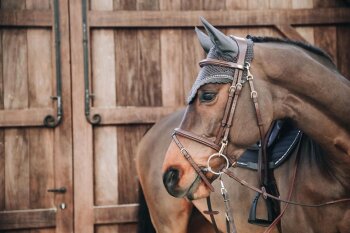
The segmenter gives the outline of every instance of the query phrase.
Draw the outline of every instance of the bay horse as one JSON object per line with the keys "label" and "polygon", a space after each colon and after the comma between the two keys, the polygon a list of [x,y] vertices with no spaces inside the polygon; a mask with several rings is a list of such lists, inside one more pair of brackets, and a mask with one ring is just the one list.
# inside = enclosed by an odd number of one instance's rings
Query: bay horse
{"label": "bay horse", "polygon": [[[249,38],[245,40],[225,35],[202,18],[203,25],[209,36],[199,38],[202,46],[208,53],[207,59],[200,63],[202,68],[188,98],[188,105],[182,121],[166,153],[162,169],[165,188],[173,197],[187,197],[195,204],[203,198],[208,197],[213,189],[210,183],[218,177],[212,171],[221,175],[223,171],[229,174],[225,168],[229,163],[234,165],[247,148],[259,141],[263,142],[274,121],[281,119],[289,119],[307,135],[300,143],[301,152],[307,149],[309,153],[301,153],[297,162],[297,172],[294,177],[295,183],[290,198],[293,202],[316,204],[350,197],[350,82],[337,71],[335,66],[325,54],[314,47],[299,43],[274,39]],[[321,233],[338,232],[350,232],[350,202],[314,208],[293,205],[288,208],[281,220],[280,226],[281,232],[317,232]],[[286,199],[293,174],[294,165],[293,160],[288,160],[285,164],[275,171],[276,183],[282,198]],[[239,232],[250,232],[239,227],[239,221],[235,221]],[[219,222],[218,226],[221,231],[225,231],[225,224]],[[242,211],[235,203],[233,207],[235,213]],[[197,208],[203,213],[206,207],[197,204]],[[244,62],[239,63],[243,55]],[[230,186],[237,186],[231,181]],[[314,143],[320,147],[314,147]]]}
{"label": "bay horse", "polygon": [[[181,109],[158,122],[152,127],[142,139],[139,144],[137,150],[136,162],[137,172],[143,193],[141,193],[145,198],[154,229],[152,230],[145,213],[146,210],[144,200],[140,201],[139,216],[139,233],[150,233],[155,231],[159,233],[184,233],[188,232],[195,233],[209,233],[214,232],[212,227],[209,222],[208,216],[199,214],[206,208],[206,201],[202,199],[191,201],[185,198],[176,198],[169,195],[166,190],[163,184],[161,170],[164,158],[171,141],[171,136],[175,127],[180,124],[186,109]],[[235,220],[239,229],[245,229],[241,232],[263,232],[264,228],[249,224],[247,221],[248,212],[251,202],[254,197],[254,193],[237,185],[228,186],[228,191],[234,205],[241,210],[234,213]],[[214,181],[213,184],[217,191],[212,194],[212,199],[213,207],[221,213],[217,217],[218,226],[225,224],[224,207],[220,191],[220,186],[218,181]],[[232,170],[238,175],[250,183],[255,185],[258,181],[255,171],[240,168]],[[259,215],[263,216],[265,212],[265,206],[261,205],[259,209]],[[295,157],[293,152],[291,160]],[[279,173],[283,173],[282,169]]]}

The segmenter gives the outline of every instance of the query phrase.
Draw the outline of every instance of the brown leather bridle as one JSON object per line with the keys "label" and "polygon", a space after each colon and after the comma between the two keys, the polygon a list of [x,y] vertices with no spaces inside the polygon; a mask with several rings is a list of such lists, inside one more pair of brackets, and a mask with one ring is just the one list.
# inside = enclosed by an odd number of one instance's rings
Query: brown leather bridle
{"label": "brown leather bridle", "polygon": [[[215,190],[208,179],[204,174],[202,169],[195,163],[193,159],[177,137],[178,135],[202,144],[213,149],[219,153],[212,154],[212,157],[221,156],[227,160],[226,168],[236,163],[236,158],[227,157],[223,154],[227,146],[229,134],[240,94],[244,84],[248,81],[251,92],[251,97],[253,101],[257,118],[257,124],[259,128],[260,138],[263,142],[265,138],[263,124],[258,103],[258,95],[254,87],[252,74],[250,72],[250,64],[252,57],[246,57],[248,44],[247,40],[242,38],[231,36],[231,38],[237,43],[239,50],[237,63],[208,58],[198,62],[201,67],[209,65],[215,65],[235,69],[233,80],[229,89],[228,97],[220,127],[217,134],[216,139],[212,141],[204,137],[185,130],[178,128],[175,129],[173,135],[173,140],[179,148],[181,152],[202,179],[205,184],[209,187],[211,191]],[[213,171],[209,165],[209,160],[207,170],[215,174],[222,173]]]}

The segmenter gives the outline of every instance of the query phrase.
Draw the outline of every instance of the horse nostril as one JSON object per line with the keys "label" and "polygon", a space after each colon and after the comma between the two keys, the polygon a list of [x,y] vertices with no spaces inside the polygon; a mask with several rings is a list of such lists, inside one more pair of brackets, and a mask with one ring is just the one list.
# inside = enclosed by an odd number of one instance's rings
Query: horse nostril
{"label": "horse nostril", "polygon": [[170,168],[164,173],[163,178],[163,182],[166,187],[171,187],[176,186],[179,180],[179,170],[174,168]]}

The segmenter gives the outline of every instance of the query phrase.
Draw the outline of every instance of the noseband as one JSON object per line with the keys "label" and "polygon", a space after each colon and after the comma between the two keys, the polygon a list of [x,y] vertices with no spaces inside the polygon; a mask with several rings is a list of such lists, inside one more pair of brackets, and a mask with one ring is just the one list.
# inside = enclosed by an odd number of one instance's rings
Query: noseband
{"label": "noseband", "polygon": [[[203,60],[199,62],[200,67],[212,65],[235,69],[233,80],[229,89],[228,97],[220,127],[217,134],[216,139],[212,141],[204,137],[185,130],[178,128],[175,129],[173,135],[173,140],[179,148],[181,152],[202,179],[205,184],[209,187],[212,192],[214,189],[207,177],[204,175],[203,170],[211,172],[217,175],[221,175],[223,171],[214,171],[210,166],[210,160],[216,157],[221,157],[225,159],[226,165],[226,169],[230,166],[235,165],[236,161],[236,158],[227,157],[224,153],[227,148],[229,134],[239,97],[244,84],[248,82],[250,87],[252,100],[254,104],[261,141],[264,141],[264,130],[258,103],[258,95],[253,84],[253,77],[250,71],[250,63],[253,58],[253,43],[242,38],[231,36],[231,38],[237,43],[239,50],[237,63],[209,58]],[[181,143],[178,138],[178,135],[204,145],[213,149],[218,152],[211,155],[208,160],[206,169],[200,168],[193,160],[189,153]]]}

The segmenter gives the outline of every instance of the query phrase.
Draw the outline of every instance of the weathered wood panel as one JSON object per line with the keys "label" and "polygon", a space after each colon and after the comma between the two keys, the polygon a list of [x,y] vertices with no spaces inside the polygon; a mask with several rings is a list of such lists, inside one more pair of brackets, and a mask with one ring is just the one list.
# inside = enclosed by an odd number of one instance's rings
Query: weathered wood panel
{"label": "weathered wood panel", "polygon": [[[4,142],[4,130],[0,128],[0,210],[4,210],[5,208],[5,163]],[[0,111],[3,111],[4,105],[4,99],[3,92],[4,94],[3,77],[3,49],[2,36],[3,32],[4,31],[0,30]]]}
{"label": "weathered wood panel", "polygon": [[337,31],[335,26],[321,26],[317,27],[314,27],[314,40],[315,46],[317,46],[321,48],[325,51],[331,56],[335,63],[336,65],[337,63],[337,42],[336,44],[337,38]]}
{"label": "weathered wood panel", "polygon": [[[5,230],[23,229],[34,228],[41,228],[56,227],[56,209],[35,209],[33,210],[11,211],[0,211],[0,229],[2,233],[4,229]],[[30,232],[42,232],[45,230],[33,230]],[[17,232],[23,232],[22,230]],[[10,231],[13,232],[15,231]]]}
{"label": "weathered wood panel", "polygon": [[347,77],[349,80],[350,78],[350,67],[349,63],[350,59],[350,54],[348,49],[350,46],[350,27],[348,26],[337,26],[337,41],[336,39],[337,47],[337,55],[338,67],[341,73]]}
{"label": "weathered wood panel", "polygon": [[[54,62],[55,56],[52,25],[53,21],[51,0],[36,0],[14,1],[2,0],[0,3],[1,13],[5,12],[0,25],[12,27],[1,27],[0,54],[1,67],[0,122],[0,127],[9,127],[11,128],[2,130],[1,155],[0,163],[4,173],[4,185],[0,184],[3,195],[1,195],[1,229],[7,229],[17,233],[16,229],[26,229],[17,232],[45,233],[60,232],[72,232],[72,203],[71,199],[72,191],[72,155],[70,115],[70,91],[69,52],[68,40],[69,36],[67,20],[64,16],[68,14],[67,1],[60,1],[60,18],[64,20],[60,21],[61,36],[60,40],[62,52],[61,63],[63,82],[64,101],[65,125],[57,130],[41,128],[30,126],[42,126],[44,117],[48,115],[54,115],[53,103],[51,96],[55,95],[55,66]],[[55,188],[55,184],[67,187],[67,193],[61,196],[46,192],[50,188]],[[56,212],[56,207],[60,203],[66,203],[67,209]],[[63,144],[66,140],[69,144]]]}
{"label": "weathered wood panel", "polygon": [[129,223],[133,223],[137,222],[137,218],[138,204],[123,204],[125,205],[104,206],[98,207],[94,207],[95,224],[102,224]]}
{"label": "weathered wood panel", "polygon": [[[94,204],[97,206],[110,205],[114,205],[118,204],[118,178],[117,141],[117,134],[116,127],[97,127],[93,129],[94,143]],[[116,71],[115,60],[116,62],[115,45],[115,36],[112,30],[99,29],[91,32],[92,56],[92,75],[93,91],[96,97],[94,100],[94,106],[114,107],[116,104],[116,82],[115,77]],[[104,0],[102,1],[91,1],[91,10],[113,10],[113,0]],[[95,226],[95,232],[99,233],[120,232],[118,226],[114,225],[103,225],[101,226]],[[105,209],[103,206],[99,209]]]}
{"label": "weathered wood panel", "polygon": [[[27,26],[34,27],[51,27],[52,25],[52,13],[48,11],[36,10],[20,10],[22,11],[14,10],[8,10],[0,9],[0,26],[8,26],[15,27],[22,26],[29,27]],[[17,1],[12,1],[15,2]]]}
{"label": "weathered wood panel", "polygon": [[[5,210],[9,210],[28,209],[30,206],[30,195],[29,182],[30,170],[29,166],[28,133],[26,129],[10,129],[5,131],[4,139],[5,143]],[[28,107],[28,94],[27,55],[27,35],[25,30],[21,29],[14,29],[12,30],[3,31],[2,46],[3,44],[3,73],[4,77],[3,81],[4,89],[4,109],[23,109]],[[20,7],[18,4],[16,7]]]}
{"label": "weathered wood panel", "polygon": [[93,179],[93,143],[92,136],[93,134],[91,125],[81,116],[85,116],[84,107],[84,95],[85,91],[82,83],[84,79],[84,75],[83,46],[81,41],[83,41],[82,20],[81,11],[82,13],[82,1],[69,1],[71,37],[70,36],[71,48],[70,52],[72,64],[71,68],[72,78],[72,103],[72,112],[73,120],[72,124],[73,130],[73,141],[74,145],[73,150],[74,158],[73,162],[74,170],[74,232],[94,233],[94,220],[93,207],[94,203],[93,190]]}
{"label": "weathered wood panel", "polygon": [[317,9],[293,9],[283,10],[277,9],[229,11],[225,10],[221,11],[172,11],[95,11],[89,12],[89,24],[93,27],[141,27],[145,28],[152,27],[157,27],[161,28],[168,27],[187,27],[200,26],[199,16],[203,16],[214,25],[219,26],[271,26],[275,24],[307,25],[340,24],[349,23],[349,15],[350,9],[346,8],[321,8]]}
{"label": "weathered wood panel", "polygon": [[[54,79],[52,46],[53,42],[51,38],[53,32],[48,29],[27,29],[27,36],[28,60],[28,97],[29,101],[28,108],[46,108],[53,107],[52,99],[50,97],[56,95],[53,93]],[[54,206],[54,195],[46,191],[55,186],[54,177],[54,132],[49,129],[36,129],[28,129],[29,148],[30,184],[30,207],[38,209],[41,208],[49,208]],[[26,0],[26,9],[37,10],[49,10],[51,4],[46,0]],[[55,232],[51,230],[44,229],[35,231],[38,233]]]}

